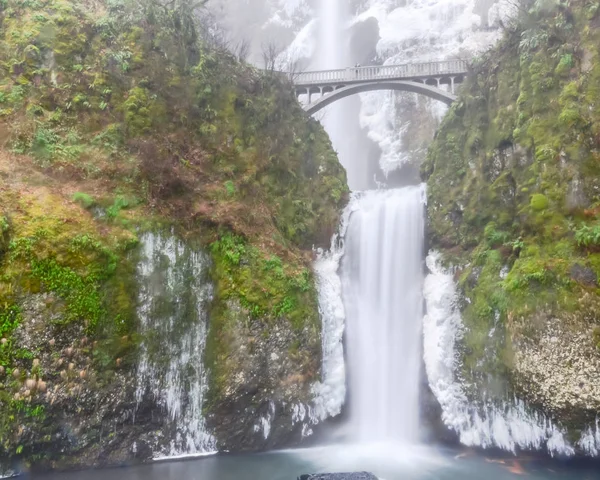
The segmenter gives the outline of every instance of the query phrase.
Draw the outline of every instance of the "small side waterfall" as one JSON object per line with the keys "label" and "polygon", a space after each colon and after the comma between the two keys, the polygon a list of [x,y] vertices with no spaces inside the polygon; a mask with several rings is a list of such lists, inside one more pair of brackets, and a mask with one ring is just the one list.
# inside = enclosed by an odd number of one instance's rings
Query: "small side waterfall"
{"label": "small side waterfall", "polygon": [[203,399],[207,386],[203,360],[207,329],[207,312],[214,289],[207,276],[210,263],[208,255],[192,249],[173,235],[146,233],[140,236],[141,248],[141,258],[138,265],[139,299],[138,314],[141,324],[140,332],[143,337],[137,375],[136,399],[139,405],[146,397],[161,406],[168,418],[168,432],[163,432],[170,442],[163,446],[162,455],[169,456],[204,453],[216,450],[215,440],[206,431],[202,413]]}
{"label": "small side waterfall", "polygon": [[416,441],[418,436],[420,356],[421,347],[422,293],[422,258],[424,235],[424,187],[415,186],[396,190],[369,191],[358,195],[354,201],[346,238],[346,254],[342,267],[342,277],[347,315],[346,328],[348,351],[350,398],[350,419],[353,439],[360,442],[399,441]]}

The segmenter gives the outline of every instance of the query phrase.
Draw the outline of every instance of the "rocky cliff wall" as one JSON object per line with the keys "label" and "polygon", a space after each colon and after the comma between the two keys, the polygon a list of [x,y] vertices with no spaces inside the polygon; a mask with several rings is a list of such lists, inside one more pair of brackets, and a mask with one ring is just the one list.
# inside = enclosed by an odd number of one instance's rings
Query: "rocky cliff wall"
{"label": "rocky cliff wall", "polygon": [[[443,252],[446,264],[453,265],[460,293],[460,309],[465,328],[460,348],[461,375],[473,398],[522,398],[565,428],[574,445],[595,424],[600,398],[599,292],[598,288],[600,227],[598,223],[600,132],[600,50],[600,9],[597,3],[585,1],[527,3],[516,20],[507,24],[503,41],[475,64],[458,100],[447,113],[422,171],[428,183],[430,246]],[[579,451],[590,453],[598,452],[579,442]]]}
{"label": "rocky cliff wall", "polygon": [[[328,245],[347,195],[345,175],[322,128],[303,114],[289,86],[280,79],[238,62],[197,21],[204,13],[185,1],[170,4],[151,1],[83,2],[66,0],[2,1],[0,7],[0,364],[0,463],[19,462],[43,468],[105,465],[177,453],[193,453],[207,449],[259,449],[301,440],[304,416],[293,415],[292,403],[307,409],[312,399],[311,387],[320,377],[320,322],[312,263],[312,246]],[[290,412],[279,415],[281,405],[288,405]]]}

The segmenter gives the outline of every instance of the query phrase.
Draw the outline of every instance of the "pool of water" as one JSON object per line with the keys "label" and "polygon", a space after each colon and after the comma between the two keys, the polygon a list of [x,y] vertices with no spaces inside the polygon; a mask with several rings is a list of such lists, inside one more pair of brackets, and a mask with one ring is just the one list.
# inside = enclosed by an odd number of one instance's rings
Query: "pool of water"
{"label": "pool of water", "polygon": [[500,459],[482,456],[468,451],[458,452],[433,448],[398,445],[382,445],[358,446],[341,445],[317,448],[281,451],[254,455],[221,455],[175,461],[158,461],[142,466],[34,476],[46,480],[255,480],[296,480],[299,474],[354,471],[370,471],[383,480],[499,480],[521,478],[536,480],[600,480],[600,468],[576,468],[555,462],[524,457]]}

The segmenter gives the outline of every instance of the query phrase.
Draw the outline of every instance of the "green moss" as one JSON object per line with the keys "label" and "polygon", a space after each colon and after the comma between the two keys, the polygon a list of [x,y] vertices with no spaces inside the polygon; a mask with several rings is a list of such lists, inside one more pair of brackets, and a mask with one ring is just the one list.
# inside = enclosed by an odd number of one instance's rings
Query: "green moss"
{"label": "green moss", "polygon": [[63,318],[63,322],[83,321],[88,329],[94,332],[100,317],[104,314],[100,298],[98,280],[93,275],[82,277],[67,267],[61,266],[54,260],[37,261],[33,259],[31,273],[33,278],[40,281],[41,287],[46,290],[56,293],[65,300],[67,307],[67,315]]}
{"label": "green moss", "polygon": [[[131,245],[131,235],[125,231],[114,231],[116,244],[110,245],[98,235],[94,225],[84,210],[65,205],[60,197],[46,195],[24,197],[18,194],[3,196],[7,208],[21,208],[12,212],[14,226],[7,252],[0,289],[0,299],[3,292],[15,292],[14,296],[22,296],[28,292],[47,291],[53,292],[65,300],[66,309],[61,321],[67,323],[75,321],[85,323],[90,333],[96,333],[99,320],[107,316],[102,292],[105,284],[112,281],[120,259]],[[65,227],[63,218],[70,218],[70,228]]]}
{"label": "green moss", "polygon": [[[9,376],[17,368],[22,372],[29,371],[36,375],[58,377],[58,366],[54,365],[42,372],[31,366],[33,361],[47,345],[33,345],[31,350],[22,347],[13,332],[23,322],[22,304],[39,293],[50,293],[48,300],[53,305],[55,299],[60,308],[53,309],[52,326],[49,318],[37,327],[60,334],[69,331],[72,325],[82,325],[89,336],[96,341],[95,354],[109,358],[108,364],[96,365],[100,374],[114,367],[117,356],[123,358],[126,354],[119,336],[130,334],[136,326],[131,317],[135,309],[134,271],[130,268],[127,252],[135,243],[133,235],[116,227],[102,227],[104,231],[108,228],[110,235],[103,238],[87,211],[74,205],[58,194],[50,193],[46,188],[30,186],[26,193],[12,188],[9,184],[0,194],[0,202],[10,218],[10,241],[1,263],[0,278],[0,337],[7,341],[0,343],[0,364]],[[0,403],[2,407],[0,422],[1,449],[3,454],[16,448],[17,431],[19,426],[25,425],[38,433],[41,446],[47,433],[53,431],[56,418],[46,415],[42,397],[37,397],[25,403],[12,397],[19,385],[13,385],[7,377],[0,378]],[[25,442],[22,454],[28,456],[33,447]]]}
{"label": "green moss", "polygon": [[235,299],[248,311],[252,318],[265,322],[272,322],[282,319],[287,319],[295,329],[302,329],[307,325],[318,326],[318,313],[316,292],[311,272],[301,263],[296,264],[287,261],[285,265],[277,255],[267,256],[257,248],[249,244],[241,237],[224,232],[219,240],[211,244],[211,250],[214,263],[214,273],[217,283],[217,295],[220,303]]}
{"label": "green moss", "polygon": [[548,208],[549,204],[548,198],[545,195],[541,194],[536,194],[531,196],[530,205],[530,206],[533,210],[538,212],[544,210]]}
{"label": "green moss", "polygon": [[128,92],[127,97],[123,104],[123,108],[125,113],[125,123],[127,127],[129,136],[134,137],[150,132],[153,125],[158,124],[163,120],[165,113],[165,109],[147,89],[136,87]]}

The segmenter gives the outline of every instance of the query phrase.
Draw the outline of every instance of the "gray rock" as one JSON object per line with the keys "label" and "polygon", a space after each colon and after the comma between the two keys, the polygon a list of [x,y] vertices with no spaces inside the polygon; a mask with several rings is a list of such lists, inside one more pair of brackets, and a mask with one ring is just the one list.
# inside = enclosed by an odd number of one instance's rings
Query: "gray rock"
{"label": "gray rock", "polygon": [[571,268],[570,272],[571,278],[577,282],[587,286],[593,287],[597,287],[598,283],[596,274],[591,268],[578,264],[574,264]]}
{"label": "gray rock", "polygon": [[568,184],[568,189],[566,199],[566,205],[568,209],[584,208],[588,207],[590,203],[585,193],[584,188],[584,184],[580,179],[576,177]]}
{"label": "gray rock", "polygon": [[378,19],[371,17],[363,21],[356,23],[350,30],[350,37],[351,49],[354,58],[352,60],[356,59],[360,64],[367,65],[371,65],[377,57],[377,53],[376,46],[380,39]]}
{"label": "gray rock", "polygon": [[311,474],[301,475],[297,480],[378,480],[376,476],[370,473],[364,472],[355,472],[351,473],[343,473],[321,474]]}

